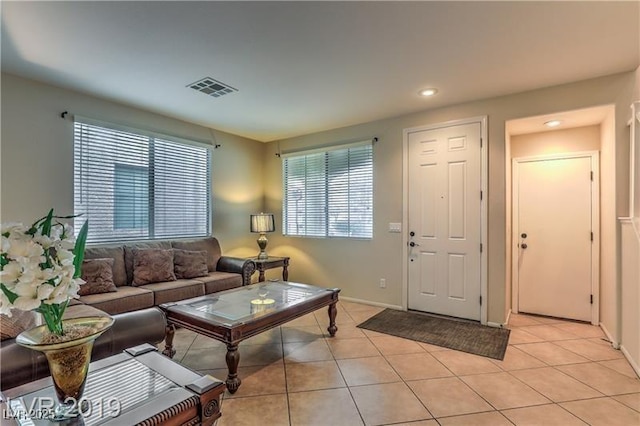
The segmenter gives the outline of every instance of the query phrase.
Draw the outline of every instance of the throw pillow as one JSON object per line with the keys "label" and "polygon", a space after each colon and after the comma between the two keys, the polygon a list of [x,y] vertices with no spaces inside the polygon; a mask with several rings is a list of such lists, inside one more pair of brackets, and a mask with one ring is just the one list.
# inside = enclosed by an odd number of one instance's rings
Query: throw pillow
{"label": "throw pillow", "polygon": [[174,272],[173,251],[170,249],[133,249],[133,285],[136,286],[158,282],[175,281],[176,277]]}
{"label": "throw pillow", "polygon": [[85,284],[81,285],[78,294],[81,296],[111,292],[116,292],[117,290],[113,278],[113,272],[114,258],[99,258],[97,259],[87,259],[82,262],[81,277],[85,282]]}
{"label": "throw pillow", "polygon": [[173,249],[174,253],[174,269],[177,279],[186,279],[200,277],[208,275],[207,256],[207,251],[192,251],[176,249]]}
{"label": "throw pillow", "polygon": [[0,314],[0,340],[10,339],[14,338],[23,331],[28,330],[41,324],[40,314],[32,311],[22,311],[17,309],[13,309],[10,317],[4,314]]}

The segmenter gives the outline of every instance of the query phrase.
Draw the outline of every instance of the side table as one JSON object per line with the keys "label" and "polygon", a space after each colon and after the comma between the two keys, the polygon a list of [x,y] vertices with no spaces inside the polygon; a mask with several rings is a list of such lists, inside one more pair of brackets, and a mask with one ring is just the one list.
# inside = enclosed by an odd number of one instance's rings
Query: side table
{"label": "side table", "polygon": [[283,270],[282,273],[282,277],[283,281],[288,281],[288,269],[290,257],[271,257],[271,256],[265,259],[259,259],[255,257],[250,258],[250,260],[254,261],[257,269],[259,273],[259,277],[258,282],[262,282],[265,281],[265,271],[269,269],[280,268],[280,266]]}

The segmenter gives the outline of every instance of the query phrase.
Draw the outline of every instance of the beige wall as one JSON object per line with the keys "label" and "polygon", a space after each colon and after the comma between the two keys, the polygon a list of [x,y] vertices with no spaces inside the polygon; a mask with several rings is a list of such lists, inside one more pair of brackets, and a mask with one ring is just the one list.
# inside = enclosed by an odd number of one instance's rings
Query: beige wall
{"label": "beige wall", "polygon": [[511,136],[511,158],[554,154],[570,152],[589,151],[600,151],[600,125],[589,126],[528,134]]}
{"label": "beige wall", "polygon": [[600,227],[601,246],[600,267],[600,322],[611,340],[617,344],[619,340],[618,332],[619,328],[617,314],[619,302],[617,283],[618,275],[616,260],[618,256],[618,247],[616,201],[621,191],[616,192],[615,167],[616,146],[615,133],[615,115],[608,115],[601,125],[601,136],[602,140],[600,160],[601,174],[600,184],[601,192]]}
{"label": "beige wall", "polygon": [[[633,216],[636,218],[638,227],[640,224],[640,123],[636,122],[636,134],[635,136],[636,140],[634,161],[635,172],[634,199],[635,199]],[[640,67],[638,67],[635,72],[635,85],[633,93],[633,101],[638,103],[636,110],[640,114]]]}
{"label": "beige wall", "polygon": [[511,161],[512,155],[511,151],[512,147],[512,137],[506,130],[506,123],[505,126],[505,214],[505,280],[504,284],[505,292],[504,308],[505,314],[505,319],[504,323],[508,323],[512,305],[512,251],[511,247],[512,233],[512,192],[510,183],[512,182],[512,168]]}
{"label": "beige wall", "polygon": [[[1,114],[2,123],[1,142],[1,184],[0,210],[2,222],[15,221],[30,222],[43,215],[52,207],[60,214],[73,213],[73,121],[59,118],[63,111],[111,122],[149,129],[172,135],[201,140],[211,140],[211,131],[206,128],[94,97],[2,73]],[[223,250],[233,253],[253,254],[255,242],[248,230],[248,214],[261,210],[263,203],[262,169],[263,143],[215,131],[215,139],[222,146],[213,152],[213,232],[220,240]]]}
{"label": "beige wall", "polygon": [[[369,241],[285,237],[275,232],[270,239],[270,253],[292,255],[291,279],[327,286],[342,287],[344,296],[397,306],[402,304],[402,254],[404,249],[402,235],[387,232],[389,222],[401,222],[403,217],[402,134],[403,129],[453,120],[487,115],[489,124],[489,185],[488,298],[489,322],[504,323],[507,303],[505,285],[506,238],[505,231],[506,208],[505,199],[505,120],[614,103],[618,109],[629,107],[627,99],[634,84],[635,74],[630,72],[601,78],[496,98],[472,102],[308,135],[270,143],[267,148],[265,182],[266,209],[275,212],[281,224],[282,195],[281,162],[275,155],[279,148],[283,150],[376,136],[381,140],[374,146],[374,239]],[[616,143],[621,143],[625,124],[615,118]],[[617,178],[619,191],[627,191],[623,166]],[[387,278],[387,287],[381,290],[378,285],[380,278]],[[618,209],[625,207],[624,201],[619,200]],[[628,96],[619,96],[625,90]]]}

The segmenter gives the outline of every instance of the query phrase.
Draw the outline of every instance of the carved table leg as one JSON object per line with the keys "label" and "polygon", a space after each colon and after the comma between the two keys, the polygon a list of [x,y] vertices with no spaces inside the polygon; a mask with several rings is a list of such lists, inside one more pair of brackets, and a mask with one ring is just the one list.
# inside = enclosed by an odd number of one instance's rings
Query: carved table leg
{"label": "carved table leg", "polygon": [[328,306],[329,322],[329,326],[327,330],[328,330],[332,338],[336,333],[338,329],[335,322],[337,311],[336,302],[333,303]]}
{"label": "carved table leg", "polygon": [[283,277],[283,281],[288,281],[288,270],[289,260],[287,259],[285,259],[283,263],[283,271],[282,275]]}
{"label": "carved table leg", "polygon": [[177,350],[173,347],[173,343],[175,332],[175,326],[171,324],[167,325],[165,333],[165,348],[162,353],[168,357],[173,358]]}
{"label": "carved table leg", "polygon": [[226,382],[227,388],[231,394],[235,393],[239,387],[241,383],[237,373],[240,357],[237,343],[236,345],[229,344],[227,347],[226,361],[228,368],[228,376]]}

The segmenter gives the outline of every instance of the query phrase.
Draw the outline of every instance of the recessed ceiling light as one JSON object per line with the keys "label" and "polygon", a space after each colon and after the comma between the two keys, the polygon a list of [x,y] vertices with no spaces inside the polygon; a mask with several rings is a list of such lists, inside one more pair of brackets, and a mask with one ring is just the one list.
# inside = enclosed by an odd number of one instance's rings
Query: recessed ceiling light
{"label": "recessed ceiling light", "polygon": [[544,123],[547,127],[555,127],[559,126],[562,122],[563,121],[557,120],[551,120]]}
{"label": "recessed ceiling light", "polygon": [[438,91],[436,88],[428,88],[426,89],[420,90],[419,93],[422,97],[423,96],[427,97],[435,95]]}

